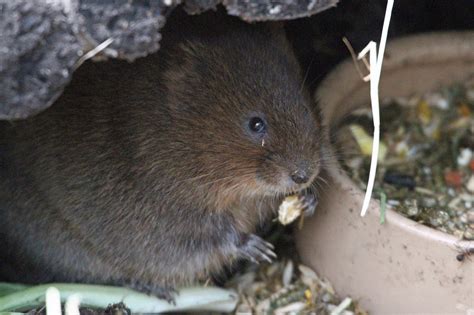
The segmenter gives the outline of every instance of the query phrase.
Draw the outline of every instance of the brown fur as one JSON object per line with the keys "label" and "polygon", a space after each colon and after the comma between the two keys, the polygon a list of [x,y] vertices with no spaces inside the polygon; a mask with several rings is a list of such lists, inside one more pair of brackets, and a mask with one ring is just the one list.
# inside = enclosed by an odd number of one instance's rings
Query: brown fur
{"label": "brown fur", "polygon": [[[231,18],[212,13],[184,21],[182,16],[168,22],[163,34],[162,48],[158,53],[130,64],[116,61],[98,64],[88,63],[79,69],[71,85],[51,108],[33,118],[3,126],[1,141],[0,205],[1,259],[10,270],[6,276],[12,281],[33,282],[61,281],[149,285],[161,287],[181,286],[206,277],[239,258],[242,245],[260,222],[269,220],[284,194],[305,189],[310,184],[298,185],[289,181],[289,175],[296,167],[305,167],[313,180],[319,172],[323,130],[310,105],[295,58],[289,49],[282,30],[271,29],[260,25],[252,26]],[[269,126],[264,145],[246,130],[248,118],[263,114]]]}

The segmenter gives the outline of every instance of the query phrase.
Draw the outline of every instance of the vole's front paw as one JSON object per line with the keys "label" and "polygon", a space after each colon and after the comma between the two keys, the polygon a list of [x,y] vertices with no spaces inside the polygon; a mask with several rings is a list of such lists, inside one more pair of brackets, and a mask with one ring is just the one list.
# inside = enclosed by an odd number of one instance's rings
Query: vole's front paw
{"label": "vole's front paw", "polygon": [[120,303],[113,304],[109,304],[107,308],[104,310],[104,314],[107,315],[130,315],[132,314],[130,310],[123,302],[118,302]]}
{"label": "vole's front paw", "polygon": [[318,198],[315,194],[311,193],[306,193],[308,194],[302,194],[298,195],[298,201],[300,202],[303,214],[305,217],[309,217],[313,215],[318,204]]}
{"label": "vole's front paw", "polygon": [[138,282],[139,281],[128,284],[128,286],[133,289],[149,295],[154,296],[160,299],[166,300],[170,304],[176,305],[175,299],[178,293],[174,288],[144,283]]}
{"label": "vole's front paw", "polygon": [[242,243],[240,244],[238,248],[240,256],[249,260],[255,263],[259,263],[265,261],[271,263],[273,259],[277,257],[273,251],[274,247],[272,244],[267,242],[258,236],[253,234],[245,236]]}

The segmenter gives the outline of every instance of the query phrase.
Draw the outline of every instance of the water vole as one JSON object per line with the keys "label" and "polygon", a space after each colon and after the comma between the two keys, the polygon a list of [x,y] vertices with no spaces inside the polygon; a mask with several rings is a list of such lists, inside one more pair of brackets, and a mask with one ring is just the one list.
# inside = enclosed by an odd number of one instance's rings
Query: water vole
{"label": "water vole", "polygon": [[258,261],[272,259],[272,246],[253,234],[258,224],[271,218],[285,194],[306,190],[318,175],[321,166],[323,129],[304,89],[299,68],[281,29],[246,24],[235,19],[212,13],[184,20],[178,19],[169,21],[163,33],[162,47],[158,53],[130,64],[121,62],[89,63],[79,69],[72,84],[51,108],[35,117],[3,126],[1,143],[3,147],[0,192],[1,261],[12,270],[6,275],[11,281],[32,282],[64,281],[120,284],[148,290],[157,295],[169,297],[167,289],[202,279],[240,258]]}

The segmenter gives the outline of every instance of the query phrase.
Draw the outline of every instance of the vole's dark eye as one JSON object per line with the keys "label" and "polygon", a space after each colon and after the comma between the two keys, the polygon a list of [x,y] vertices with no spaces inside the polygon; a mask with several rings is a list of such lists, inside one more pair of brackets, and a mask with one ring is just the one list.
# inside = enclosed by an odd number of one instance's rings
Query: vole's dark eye
{"label": "vole's dark eye", "polygon": [[258,117],[254,117],[250,119],[249,123],[249,127],[252,132],[259,133],[264,133],[266,130],[266,125],[264,121],[260,118]]}

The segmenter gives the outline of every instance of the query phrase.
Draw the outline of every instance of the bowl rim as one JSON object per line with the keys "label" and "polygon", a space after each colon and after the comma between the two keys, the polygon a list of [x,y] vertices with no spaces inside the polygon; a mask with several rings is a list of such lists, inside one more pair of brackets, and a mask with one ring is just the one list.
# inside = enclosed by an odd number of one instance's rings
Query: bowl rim
{"label": "bowl rim", "polygon": [[[384,60],[382,75],[388,76],[395,71],[417,64],[428,66],[436,62],[459,62],[459,58],[465,58],[474,62],[474,31],[449,31],[417,34],[395,39],[387,43],[387,50],[391,55],[389,60]],[[319,103],[323,103],[325,107],[334,110],[329,112],[328,125],[330,130],[344,115],[360,107],[355,105],[345,112],[335,114],[336,108],[354,92],[364,87],[367,83],[352,75],[345,75],[349,72],[354,73],[354,66],[351,59],[347,59],[340,64],[326,77],[318,88],[315,95]],[[444,232],[407,218],[390,207],[387,207],[385,213],[386,220],[410,234],[448,245],[458,250],[474,248],[474,240],[462,240],[451,234]],[[326,168],[333,180],[339,182],[343,189],[353,191],[352,197],[363,200],[365,192],[357,186],[342,168],[340,163],[336,160],[329,164]],[[380,215],[380,202],[372,196],[367,215]],[[347,82],[347,78],[350,78],[351,87],[341,89],[341,79]],[[338,91],[338,96],[331,98],[331,91]],[[370,102],[370,95],[368,94],[366,99]],[[406,49],[408,45],[415,49]],[[437,52],[433,53],[434,46]],[[439,52],[441,46],[441,54]],[[330,101],[326,101],[328,97]]]}

